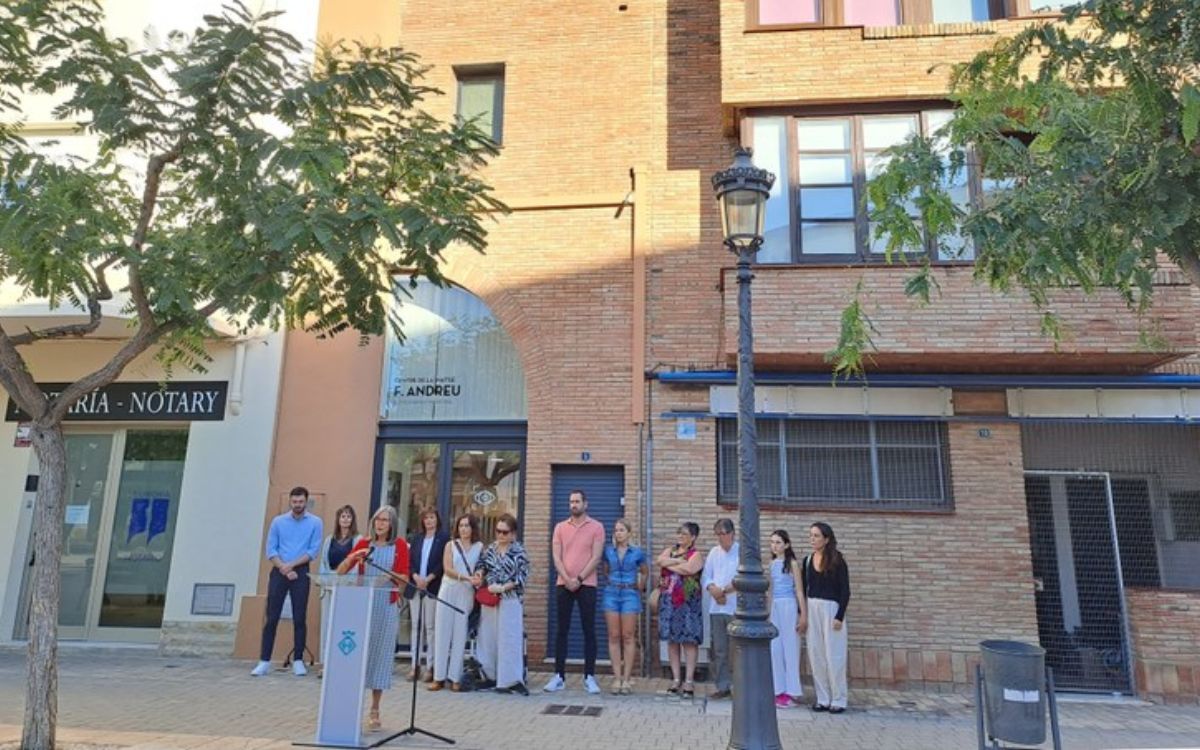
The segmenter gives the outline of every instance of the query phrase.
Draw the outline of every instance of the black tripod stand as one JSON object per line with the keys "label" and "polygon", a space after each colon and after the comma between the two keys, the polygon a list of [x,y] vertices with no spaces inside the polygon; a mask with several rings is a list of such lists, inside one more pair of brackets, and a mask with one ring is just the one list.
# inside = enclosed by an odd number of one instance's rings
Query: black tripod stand
{"label": "black tripod stand", "polygon": [[[402,736],[409,736],[420,734],[453,745],[457,741],[418,727],[415,722],[416,717],[418,688],[421,683],[414,674],[410,707],[410,723],[407,728],[379,740],[367,747],[376,748]],[[419,662],[419,656],[421,648],[421,638],[423,631],[424,608],[426,600],[441,603],[460,614],[466,614],[462,609],[424,590],[414,588],[410,582],[406,585],[416,590],[416,595],[412,601],[419,607],[417,625],[413,643],[414,669]],[[367,563],[391,576],[391,572],[384,569],[367,559]]]}

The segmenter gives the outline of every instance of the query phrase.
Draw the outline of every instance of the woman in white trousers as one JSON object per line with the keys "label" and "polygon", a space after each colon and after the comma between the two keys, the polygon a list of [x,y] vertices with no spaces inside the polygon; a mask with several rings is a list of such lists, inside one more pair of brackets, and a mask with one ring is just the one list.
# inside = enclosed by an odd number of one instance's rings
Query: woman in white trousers
{"label": "woman in white trousers", "polygon": [[836,714],[843,713],[847,705],[847,633],[845,617],[850,594],[848,567],[844,558],[838,549],[836,537],[831,527],[825,523],[815,523],[810,527],[809,536],[812,554],[806,558],[802,567],[802,589],[808,605],[807,641],[809,657],[813,672],[816,700],[812,707],[814,711]]}
{"label": "woman in white trousers", "polygon": [[[439,596],[446,604],[438,602],[433,657],[433,682],[429,685],[429,690],[440,690],[448,679],[451,683],[450,690],[460,692],[469,613],[473,610],[474,590],[471,580],[482,551],[478,518],[472,514],[465,514],[457,519],[454,526],[455,536],[445,547],[443,558],[443,579]],[[450,608],[447,604],[457,607],[462,613]]]}
{"label": "woman in white trousers", "polygon": [[524,586],[529,574],[529,560],[524,548],[515,538],[518,527],[515,517],[507,513],[497,517],[495,527],[496,539],[482,555],[474,580],[476,587],[484,586],[501,599],[496,607],[482,607],[477,656],[486,677],[495,681],[497,692],[529,695],[524,683],[523,612],[523,598]]}
{"label": "woman in white trousers", "polygon": [[800,676],[800,634],[805,624],[807,604],[801,594],[801,572],[787,531],[779,528],[770,536],[770,547],[773,559],[770,566],[769,587],[771,606],[770,620],[778,632],[771,642],[772,672],[776,706],[780,709],[802,704],[803,691]]}

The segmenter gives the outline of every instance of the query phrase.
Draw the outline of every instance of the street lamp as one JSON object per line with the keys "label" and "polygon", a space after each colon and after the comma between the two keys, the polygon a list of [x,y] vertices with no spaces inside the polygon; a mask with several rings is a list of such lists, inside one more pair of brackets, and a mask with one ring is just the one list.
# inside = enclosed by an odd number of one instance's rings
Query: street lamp
{"label": "street lamp", "polygon": [[738,310],[739,322],[737,384],[738,389],[739,564],[733,583],[737,595],[736,610],[728,631],[733,641],[733,714],[729,750],[774,750],[781,749],[771,675],[770,641],[778,632],[770,622],[766,596],[768,582],[763,572],[759,550],[759,520],[756,473],[756,439],[751,302],[751,263],[763,240],[765,204],[776,176],[753,165],[750,150],[738,148],[731,167],[712,176],[712,182],[720,207],[725,246],[737,255]]}

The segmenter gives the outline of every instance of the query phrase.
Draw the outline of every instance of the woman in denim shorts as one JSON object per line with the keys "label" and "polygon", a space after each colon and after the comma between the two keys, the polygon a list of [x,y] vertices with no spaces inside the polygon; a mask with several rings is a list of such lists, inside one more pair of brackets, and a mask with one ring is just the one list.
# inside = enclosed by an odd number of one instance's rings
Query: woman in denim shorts
{"label": "woman in denim shorts", "polygon": [[606,546],[600,566],[607,579],[603,592],[601,606],[606,618],[610,658],[614,676],[611,692],[617,695],[631,694],[631,677],[636,658],[636,631],[638,616],[642,610],[641,594],[648,571],[648,562],[643,550],[630,544],[632,535],[628,521],[619,518],[613,525],[612,543]]}

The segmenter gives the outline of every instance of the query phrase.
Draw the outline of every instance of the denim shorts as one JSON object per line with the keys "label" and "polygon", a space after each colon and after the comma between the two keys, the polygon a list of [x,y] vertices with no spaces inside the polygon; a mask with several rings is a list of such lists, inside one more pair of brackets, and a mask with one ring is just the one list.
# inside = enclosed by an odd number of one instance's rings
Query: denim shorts
{"label": "denim shorts", "polygon": [[624,588],[606,587],[603,592],[601,606],[602,612],[613,612],[623,614],[633,614],[642,612],[642,604],[640,592],[631,588]]}

